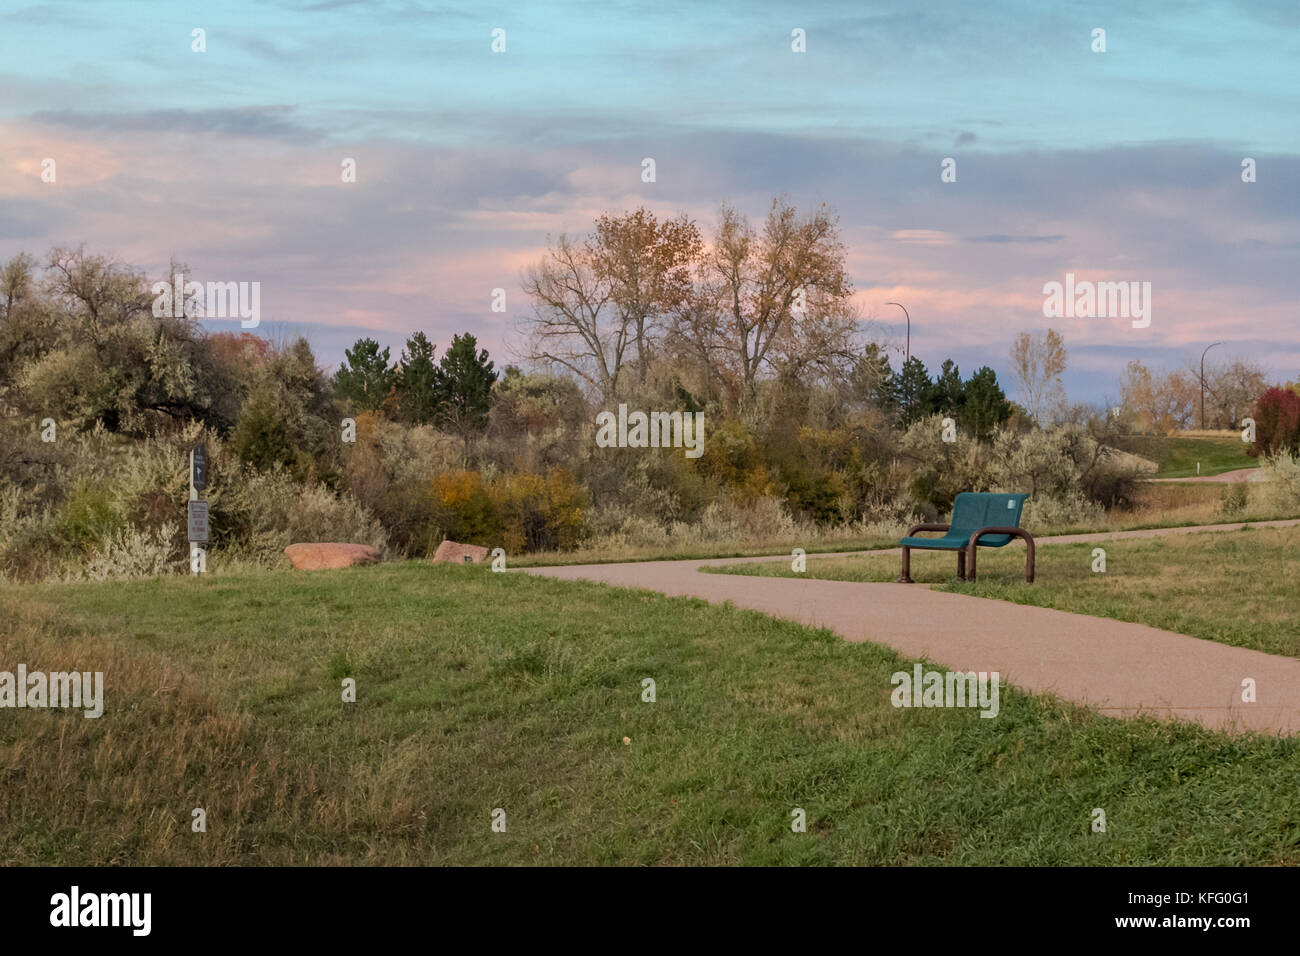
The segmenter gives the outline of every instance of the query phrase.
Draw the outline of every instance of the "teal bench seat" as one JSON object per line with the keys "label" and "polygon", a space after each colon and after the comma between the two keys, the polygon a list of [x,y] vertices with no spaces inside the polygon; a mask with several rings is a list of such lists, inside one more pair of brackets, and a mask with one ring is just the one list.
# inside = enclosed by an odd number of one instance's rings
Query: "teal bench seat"
{"label": "teal bench seat", "polygon": [[[959,579],[974,581],[976,576],[976,547],[1003,547],[1016,538],[1024,540],[1027,546],[1026,582],[1034,581],[1034,540],[1019,524],[1024,502],[1029,496],[1024,493],[979,493],[967,492],[956,495],[951,524],[920,524],[912,527],[899,543],[902,549],[902,568],[898,583],[914,583],[910,577],[910,550],[915,549],[957,551],[957,575]],[[918,537],[918,532],[945,531],[941,537]]]}

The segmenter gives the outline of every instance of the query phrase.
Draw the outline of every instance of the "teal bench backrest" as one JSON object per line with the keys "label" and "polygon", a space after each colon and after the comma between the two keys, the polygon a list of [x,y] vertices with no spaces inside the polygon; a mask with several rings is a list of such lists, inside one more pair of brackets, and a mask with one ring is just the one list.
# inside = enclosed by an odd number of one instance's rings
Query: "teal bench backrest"
{"label": "teal bench backrest", "polygon": [[[1024,502],[1029,495],[1025,493],[1004,494],[1000,493],[975,493],[965,492],[956,496],[949,535],[968,537],[983,527],[1018,527]],[[1012,541],[1011,535],[986,535],[980,539],[980,546],[1001,547]]]}

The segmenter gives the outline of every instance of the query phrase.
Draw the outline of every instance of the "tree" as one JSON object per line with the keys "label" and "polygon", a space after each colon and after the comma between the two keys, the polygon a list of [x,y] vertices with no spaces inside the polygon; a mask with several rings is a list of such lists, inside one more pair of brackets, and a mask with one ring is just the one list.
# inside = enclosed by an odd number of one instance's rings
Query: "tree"
{"label": "tree", "polygon": [[1065,395],[1061,377],[1067,367],[1068,356],[1063,337],[1054,330],[1049,329],[1045,334],[1020,333],[1014,341],[1010,353],[1013,372],[1020,383],[1024,405],[1037,423],[1041,424],[1052,409],[1065,401]]}
{"label": "tree", "polygon": [[291,466],[296,460],[296,451],[290,436],[290,428],[284,408],[277,400],[274,388],[265,387],[254,392],[242,407],[231,437],[231,449],[241,461],[259,470],[269,470],[279,465]]}
{"label": "tree", "polygon": [[1248,450],[1248,454],[1256,457],[1287,453],[1300,454],[1300,396],[1293,390],[1274,386],[1268,389],[1258,400],[1251,414],[1256,423],[1256,441]]}
{"label": "tree", "polygon": [[541,261],[526,270],[523,282],[525,290],[533,301],[533,314],[523,327],[529,339],[530,359],[562,368],[577,376],[606,401],[614,397],[629,345],[627,328],[612,316],[612,283],[595,268],[590,248],[562,234]]}
{"label": "tree", "polygon": [[619,217],[600,216],[592,233],[580,242],[562,234],[540,262],[526,270],[523,285],[533,302],[533,314],[523,325],[529,340],[530,357],[535,361],[563,368],[581,379],[606,402],[615,398],[623,387],[629,364],[638,383],[643,383],[655,350],[666,334],[669,316],[684,310],[692,292],[691,271],[703,247],[697,226],[684,216],[662,222],[643,208]]}
{"label": "tree", "polygon": [[[1241,418],[1248,414],[1257,399],[1269,386],[1259,363],[1248,359],[1234,358],[1227,362],[1208,366],[1205,375],[1205,400],[1206,427],[1236,429]],[[1188,368],[1188,374],[1198,381],[1200,376],[1200,368]]]}
{"label": "tree", "polygon": [[396,372],[389,362],[389,350],[386,346],[381,352],[378,342],[369,338],[362,338],[355,343],[351,349],[345,350],[345,357],[334,377],[335,388],[340,395],[352,401],[358,410],[369,411],[379,409],[387,399],[396,379]]}
{"label": "tree", "polygon": [[491,402],[491,388],[497,377],[493,362],[489,360],[486,349],[478,350],[475,336],[466,333],[455,336],[438,365],[440,402],[438,417],[439,425],[461,437],[467,449],[471,437],[486,428]]}
{"label": "tree", "polygon": [[896,382],[898,404],[901,412],[900,421],[903,427],[907,427],[930,414],[929,402],[933,393],[934,385],[929,376],[926,368],[919,358],[912,356],[903,365]]}
{"label": "tree", "polygon": [[57,325],[46,303],[42,300],[36,274],[36,260],[28,254],[21,253],[0,267],[0,388],[8,383],[21,365],[36,359],[52,348],[58,337]]}
{"label": "tree", "polygon": [[964,428],[976,437],[978,441],[991,441],[997,427],[1009,420],[1012,413],[1012,406],[999,384],[994,370],[985,365],[970,377],[964,388],[964,403],[960,411],[958,420]]}
{"label": "tree", "polygon": [[887,416],[891,416],[898,410],[898,399],[895,377],[885,350],[875,342],[869,342],[864,346],[863,353],[856,361],[847,379],[847,390],[852,400],[872,405]]}
{"label": "tree", "polygon": [[723,207],[712,246],[701,268],[701,283],[678,331],[690,344],[690,350],[709,364],[734,408],[752,402],[762,371],[799,378],[849,365],[854,359],[853,336],[857,325],[848,305],[851,294],[837,221],[825,207],[801,218],[784,198],[774,200],[761,232],[754,229],[746,217],[728,205]]}
{"label": "tree", "polygon": [[684,215],[660,223],[647,209],[640,208],[621,217],[602,216],[596,221],[594,234],[587,241],[593,269],[608,281],[619,327],[625,330],[635,352],[635,376],[638,383],[644,383],[654,348],[664,334],[668,317],[681,309],[692,293],[692,269],[700,254],[703,245],[698,226]]}
{"label": "tree", "polygon": [[1189,427],[1193,421],[1199,394],[1197,382],[1188,373],[1176,371],[1165,374],[1153,373],[1139,360],[1134,359],[1129,362],[1120,383],[1122,412],[1142,431],[1168,432]]}
{"label": "tree", "polygon": [[438,368],[434,361],[435,346],[430,342],[422,331],[418,331],[408,338],[396,371],[395,384],[400,416],[409,423],[423,425],[431,424],[435,421],[442,398],[440,390]]}
{"label": "tree", "polygon": [[170,423],[192,419],[209,420],[214,401],[202,331],[191,318],[152,314],[146,277],[105,257],[91,255],[80,249],[55,249],[49,255],[42,284],[43,300],[38,302],[30,282],[19,279],[14,284],[4,331],[18,334],[13,360],[23,367],[11,370],[16,407],[86,427],[100,421],[110,431],[144,434]]}
{"label": "tree", "polygon": [[940,373],[936,378],[929,397],[930,410],[935,413],[959,417],[966,400],[965,387],[958,366],[950,359],[946,359],[942,364]]}

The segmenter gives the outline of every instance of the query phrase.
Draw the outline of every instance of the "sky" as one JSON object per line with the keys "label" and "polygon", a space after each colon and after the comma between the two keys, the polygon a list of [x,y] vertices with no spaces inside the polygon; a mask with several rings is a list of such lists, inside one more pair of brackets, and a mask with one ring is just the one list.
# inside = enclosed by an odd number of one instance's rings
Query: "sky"
{"label": "sky", "polygon": [[[1255,358],[1274,381],[1300,378],[1300,3],[1288,2],[770,2],[450,4],[401,0],[2,3],[0,7],[0,258],[78,243],[162,278],[171,259],[187,263],[198,280],[261,282],[262,335],[306,335],[327,368],[360,336],[376,337],[396,358],[407,335],[421,329],[442,349],[456,332],[473,332],[500,366],[523,363],[517,326],[530,312],[520,275],[559,233],[584,234],[598,215],[644,206],[667,217],[685,211],[709,234],[725,201],[758,220],[779,194],[805,209],[825,203],[837,213],[863,331],[902,354],[906,338],[901,301],[911,316],[911,351],[933,370],[949,357],[967,374],[990,364],[1015,398],[1008,353],[1017,332],[1057,328],[1072,355],[1065,385],[1073,401],[1115,400],[1123,365],[1135,357],[1158,369],[1184,366],[1216,341],[1209,358]],[[1128,318],[1045,318],[1043,285],[1078,280],[1151,282],[1151,325],[1136,329]],[[342,160],[356,160],[357,182],[342,182]],[[490,311],[495,288],[506,289],[506,312]],[[943,160],[955,160],[956,182],[941,182]],[[655,182],[641,181],[644,158],[655,159]],[[1242,182],[1243,159],[1254,159],[1256,182]],[[42,181],[44,159],[55,159],[56,181]],[[804,30],[806,53],[792,51],[793,30]],[[505,52],[493,53],[493,30],[505,30]],[[192,50],[194,29],[205,30],[206,52]],[[1105,30],[1105,53],[1093,51],[1095,29]]]}

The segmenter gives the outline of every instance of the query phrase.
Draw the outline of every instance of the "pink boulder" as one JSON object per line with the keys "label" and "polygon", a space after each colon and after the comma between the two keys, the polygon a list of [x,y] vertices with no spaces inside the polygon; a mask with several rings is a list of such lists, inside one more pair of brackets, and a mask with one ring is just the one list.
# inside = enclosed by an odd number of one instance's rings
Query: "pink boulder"
{"label": "pink boulder", "polygon": [[361,564],[369,564],[379,560],[380,555],[377,549],[368,545],[349,543],[294,543],[285,548],[284,552],[296,569],[311,570],[341,568]]}
{"label": "pink boulder", "polygon": [[445,539],[438,547],[432,559],[434,562],[447,563],[479,563],[487,559],[489,553],[486,547],[462,544]]}

